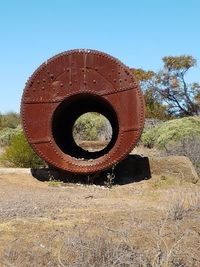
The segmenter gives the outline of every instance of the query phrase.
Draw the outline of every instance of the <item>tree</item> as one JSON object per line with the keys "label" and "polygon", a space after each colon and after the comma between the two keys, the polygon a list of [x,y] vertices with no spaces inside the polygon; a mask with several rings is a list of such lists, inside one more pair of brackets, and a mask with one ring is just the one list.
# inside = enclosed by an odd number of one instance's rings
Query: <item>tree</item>
{"label": "tree", "polygon": [[154,118],[156,119],[165,120],[169,118],[169,114],[168,116],[167,111],[166,105],[162,104],[162,99],[159,93],[156,91],[154,89],[150,84],[150,82],[156,74],[152,71],[145,71],[141,69],[132,69],[132,71],[134,75],[139,82],[144,94],[145,104],[146,106],[145,113],[146,118]]}
{"label": "tree", "polygon": [[[174,56],[163,57],[163,61],[164,65],[162,70],[157,73],[151,71],[135,70],[136,76],[140,81],[141,86],[145,95],[148,90],[152,90],[159,98],[159,103],[163,103],[166,108],[169,115],[182,117],[187,116],[200,115],[200,83],[187,83],[185,77],[187,73],[190,69],[196,65],[196,60],[191,56],[182,55],[184,56]],[[140,73],[140,75],[137,74]]]}
{"label": "tree", "polygon": [[200,109],[199,105],[197,101],[197,97],[200,91],[200,86],[198,83],[194,83],[190,84],[186,83],[185,76],[188,71],[189,70],[196,65],[196,60],[191,56],[179,56],[175,57],[163,57],[164,67],[163,71],[159,73],[157,78],[160,85],[156,88],[163,98],[163,100],[167,102],[169,107],[169,111],[175,114],[182,116],[186,116],[199,115],[200,113]]}
{"label": "tree", "polygon": [[144,97],[146,105],[146,118],[155,118],[160,120],[164,120],[169,119],[170,116],[169,115],[167,112],[167,108],[166,105],[163,105],[161,99],[160,101],[160,97],[157,92],[156,92],[151,88],[150,88],[145,91]]}

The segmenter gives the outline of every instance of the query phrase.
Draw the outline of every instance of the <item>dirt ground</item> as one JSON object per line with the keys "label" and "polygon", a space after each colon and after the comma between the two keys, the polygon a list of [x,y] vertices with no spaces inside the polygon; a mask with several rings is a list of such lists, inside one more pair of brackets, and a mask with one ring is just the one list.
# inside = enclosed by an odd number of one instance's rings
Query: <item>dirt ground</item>
{"label": "dirt ground", "polygon": [[103,186],[72,184],[64,184],[56,181],[46,182],[40,182],[27,173],[0,174],[0,266],[23,266],[82,266],[86,267],[97,266],[200,266],[200,196],[200,185],[183,181],[177,177],[155,175],[149,180],[139,182],[121,186],[114,186],[110,189]]}

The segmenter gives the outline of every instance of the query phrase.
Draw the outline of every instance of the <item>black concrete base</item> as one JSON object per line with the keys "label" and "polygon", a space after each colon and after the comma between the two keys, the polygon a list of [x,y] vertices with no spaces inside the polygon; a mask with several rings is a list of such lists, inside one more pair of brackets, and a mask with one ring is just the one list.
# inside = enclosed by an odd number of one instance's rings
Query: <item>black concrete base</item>
{"label": "black concrete base", "polygon": [[41,181],[48,181],[51,179],[59,180],[64,182],[68,182],[88,184],[105,185],[105,183],[108,183],[108,179],[112,173],[113,175],[114,173],[112,183],[122,185],[139,181],[151,178],[150,167],[148,157],[143,157],[136,155],[128,155],[124,160],[119,163],[113,168],[100,172],[88,175],[84,175],[69,173],[63,171],[58,169],[53,168],[49,168],[33,169],[31,171],[34,177]]}

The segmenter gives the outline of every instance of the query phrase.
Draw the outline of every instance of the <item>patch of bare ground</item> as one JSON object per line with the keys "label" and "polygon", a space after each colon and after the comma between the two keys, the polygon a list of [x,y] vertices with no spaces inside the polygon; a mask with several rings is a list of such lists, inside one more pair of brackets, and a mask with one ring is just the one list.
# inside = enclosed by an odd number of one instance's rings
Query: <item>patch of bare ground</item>
{"label": "patch of bare ground", "polygon": [[0,266],[21,266],[43,266],[104,267],[121,266],[125,267],[132,266],[200,266],[200,257],[199,253],[200,245],[200,186],[184,181],[181,177],[155,175],[149,180],[122,186],[114,186],[110,189],[103,187],[91,185],[69,184],[58,183],[54,187],[52,183],[38,181],[26,173],[20,174],[0,174]]}

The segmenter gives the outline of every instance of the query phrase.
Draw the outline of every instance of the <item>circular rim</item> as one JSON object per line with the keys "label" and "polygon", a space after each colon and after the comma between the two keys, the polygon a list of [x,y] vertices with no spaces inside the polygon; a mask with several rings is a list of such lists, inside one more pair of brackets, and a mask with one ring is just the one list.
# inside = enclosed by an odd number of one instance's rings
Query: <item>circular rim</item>
{"label": "circular rim", "polygon": [[[81,49],[75,49],[77,50],[72,50],[61,53],[51,58],[41,65],[32,75],[29,79],[24,90],[21,105],[22,122],[24,131],[29,142],[37,154],[50,164],[56,167],[70,172],[81,173],[90,173],[109,168],[124,158],[133,149],[141,135],[144,124],[144,100],[140,89],[129,68],[127,67],[117,59],[107,54],[95,50]],[[134,104],[134,100],[139,107],[139,112],[135,115],[139,116],[138,128],[132,132],[133,139],[123,152],[117,153],[119,147],[123,146],[123,136],[127,135],[123,130],[123,122],[119,116],[119,112],[113,104],[108,98],[107,92],[103,95],[97,91],[79,88],[78,92],[67,92],[65,98],[68,98],[77,94],[86,93],[98,95],[107,101],[108,101],[115,111],[119,124],[119,135],[116,141],[116,145],[105,155],[90,162],[82,162],[72,159],[72,161],[64,155],[55,145],[52,134],[48,136],[49,140],[48,147],[54,150],[55,154],[60,160],[64,160],[65,164],[61,165],[50,157],[47,153],[41,150],[40,145],[32,141],[32,133],[30,130],[30,122],[28,122],[26,114],[28,104],[33,106],[38,103],[31,96],[30,89],[32,85],[37,79],[37,77],[47,70],[48,64],[56,65],[59,60],[75,55],[84,55],[86,54],[91,55],[94,57],[100,58],[105,64],[117,66],[115,67],[121,70],[129,76],[129,80],[123,88],[115,88],[114,93],[117,94],[123,94],[123,92],[134,91],[136,92],[136,96],[133,100],[133,106]],[[56,99],[52,99],[52,102],[49,102],[49,107],[54,106],[52,113],[56,110],[56,105],[61,102],[53,101]],[[66,69],[63,73],[64,73],[68,70]],[[114,87],[109,89],[113,90]],[[26,97],[29,96],[29,99]]]}

